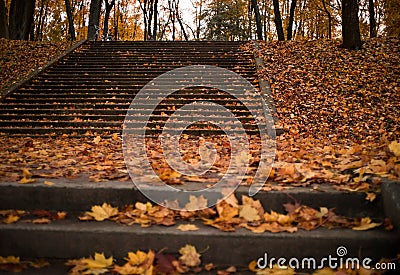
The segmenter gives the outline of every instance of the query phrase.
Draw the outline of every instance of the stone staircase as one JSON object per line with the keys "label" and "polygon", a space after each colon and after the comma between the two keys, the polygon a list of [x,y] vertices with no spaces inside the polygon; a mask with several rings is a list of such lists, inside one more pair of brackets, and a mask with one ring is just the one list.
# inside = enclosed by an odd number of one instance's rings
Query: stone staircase
{"label": "stone staircase", "polygon": [[[373,203],[366,201],[363,193],[340,192],[322,184],[318,191],[307,188],[296,188],[285,191],[260,192],[255,198],[260,200],[266,209],[283,212],[282,205],[295,199],[305,205],[317,208],[321,207],[336,208],[336,214],[352,217],[369,217],[380,221],[389,216],[397,228],[393,231],[387,231],[381,228],[360,232],[347,229],[320,229],[290,233],[268,233],[256,234],[244,229],[233,232],[223,232],[196,222],[200,231],[182,232],[173,227],[155,226],[143,229],[139,226],[123,226],[110,222],[80,222],[77,217],[92,206],[106,202],[119,207],[139,201],[144,202],[148,200],[130,183],[111,182],[105,183],[92,183],[75,180],[59,179],[54,186],[46,186],[41,182],[29,185],[23,185],[7,182],[0,183],[0,209],[20,209],[29,210],[42,209],[68,211],[67,219],[47,224],[32,224],[28,223],[0,224],[0,255],[16,255],[25,258],[46,258],[57,263],[51,267],[36,272],[31,270],[22,274],[64,274],[68,271],[60,262],[66,259],[86,257],[96,252],[104,252],[117,258],[124,258],[128,251],[145,250],[149,249],[175,251],[186,244],[194,245],[203,252],[202,261],[224,266],[232,265],[246,267],[250,261],[259,259],[267,253],[272,257],[314,257],[318,259],[331,255],[336,257],[336,249],[341,246],[347,247],[347,257],[372,258],[377,261],[383,257],[392,258],[399,252],[400,238],[398,231],[400,225],[399,184],[389,182],[382,184],[382,192]],[[173,69],[193,65],[211,65],[228,69],[239,74],[257,87],[258,83],[253,55],[240,49],[242,42],[152,42],[87,42],[4,97],[0,105],[0,131],[3,135],[41,137],[66,135],[70,137],[105,135],[121,133],[126,113],[136,94],[152,79]],[[158,134],[168,116],[173,114],[179,107],[197,100],[210,101],[226,107],[239,119],[248,134],[258,134],[257,126],[248,109],[234,93],[227,93],[214,88],[197,87],[182,89],[170,95],[154,110],[146,129],[149,134]],[[196,128],[187,130],[193,134],[215,134],[219,131],[197,123]],[[262,108],[256,93],[247,95],[246,100],[252,105]],[[241,186],[237,192],[237,198],[249,191]],[[157,97],[157,89],[152,96]]]}
{"label": "stone staircase", "polygon": [[[164,73],[180,67],[194,65],[209,65],[222,67],[239,74],[257,86],[256,72],[252,54],[241,50],[242,42],[154,42],[87,42],[70,54],[14,91],[5,96],[0,107],[0,132],[15,135],[43,136],[65,134],[77,136],[89,133],[119,133],[130,103],[143,86],[156,77]],[[162,102],[154,113],[148,130],[155,132],[173,111],[174,107],[178,108],[195,100],[206,100],[221,104],[231,110],[242,121],[245,128],[250,133],[256,133],[255,125],[248,118],[249,114],[243,104],[232,95],[214,89],[200,88],[187,88],[176,92]],[[255,98],[253,104],[259,104]],[[157,90],[152,96],[157,96]]]}

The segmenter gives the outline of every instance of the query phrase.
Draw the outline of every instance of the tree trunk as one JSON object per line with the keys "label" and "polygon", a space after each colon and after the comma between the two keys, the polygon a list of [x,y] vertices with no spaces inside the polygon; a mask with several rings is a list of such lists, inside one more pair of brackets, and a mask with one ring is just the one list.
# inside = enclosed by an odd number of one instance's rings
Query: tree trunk
{"label": "tree trunk", "polygon": [[37,19],[37,24],[35,38],[38,41],[40,38],[42,23],[43,18],[44,6],[44,0],[41,0],[40,6],[39,15]]}
{"label": "tree trunk", "polygon": [[358,10],[359,9],[358,4],[358,0],[343,0],[342,5],[342,25],[343,47],[347,49],[361,49],[362,44],[361,41],[359,25]]}
{"label": "tree trunk", "polygon": [[103,33],[104,37],[106,37],[108,36],[109,28],[109,21],[110,13],[112,9],[115,4],[115,0],[112,0],[109,4],[108,0],[105,0],[105,5],[106,11],[105,9],[104,26]]}
{"label": "tree trunk", "polygon": [[142,4],[139,0],[139,3],[141,7],[143,14],[144,31],[144,39],[142,40],[148,40],[148,35],[147,30],[148,32],[147,24],[148,20],[147,22],[147,0],[145,0],[142,7]]}
{"label": "tree trunk", "polygon": [[287,40],[291,40],[292,39],[293,25],[295,9],[297,4],[297,2],[296,0],[292,0],[291,2],[290,9],[289,20],[287,28]]}
{"label": "tree trunk", "polygon": [[31,30],[34,19],[35,0],[12,0],[10,8],[9,28],[10,34],[10,38],[14,40],[29,40],[29,34]]}
{"label": "tree trunk", "polygon": [[76,39],[75,33],[75,29],[73,19],[71,7],[70,2],[70,0],[65,0],[66,11],[68,19],[69,34],[70,34],[72,42],[73,41],[77,40]]}
{"label": "tree trunk", "polygon": [[177,18],[177,19],[180,26],[182,32],[186,41],[190,40],[189,39],[183,24],[181,19],[179,15]]}
{"label": "tree trunk", "polygon": [[149,0],[148,3],[148,21],[147,25],[148,29],[147,31],[148,35],[148,39],[151,40],[152,40],[152,32],[153,14],[153,8],[154,8],[153,4],[153,0]]}
{"label": "tree trunk", "polygon": [[263,40],[262,29],[262,25],[260,13],[259,8],[257,1],[258,0],[251,0],[252,7],[255,14],[256,23],[257,35],[258,40]]}
{"label": "tree trunk", "polygon": [[155,0],[154,3],[154,17],[153,30],[152,37],[153,35],[153,40],[157,40],[157,33],[158,17],[158,0]]}
{"label": "tree trunk", "polygon": [[88,40],[96,40],[98,35],[99,24],[101,8],[101,4],[102,0],[91,0],[89,17],[88,36]]}
{"label": "tree trunk", "polygon": [[376,37],[377,33],[376,28],[376,22],[374,6],[374,0],[369,0],[369,13],[370,33],[370,37]]}
{"label": "tree trunk", "polygon": [[0,38],[4,38],[8,39],[9,37],[9,31],[7,19],[7,9],[4,0],[0,0]]}
{"label": "tree trunk", "polygon": [[273,0],[274,14],[275,17],[274,20],[276,27],[278,38],[279,41],[284,41],[284,34],[283,29],[281,16],[279,6],[279,0]]}

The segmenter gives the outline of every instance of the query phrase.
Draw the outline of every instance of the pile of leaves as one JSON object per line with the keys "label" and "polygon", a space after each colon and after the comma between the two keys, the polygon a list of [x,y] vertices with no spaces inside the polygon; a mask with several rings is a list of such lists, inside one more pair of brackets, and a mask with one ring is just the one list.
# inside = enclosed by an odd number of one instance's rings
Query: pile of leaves
{"label": "pile of leaves", "polygon": [[274,99],[281,126],[293,137],[310,137],[322,139],[349,141],[378,141],[383,137],[389,140],[398,139],[400,131],[400,38],[374,38],[366,41],[361,51],[349,51],[339,47],[340,41],[328,40],[261,43],[261,47],[257,54],[265,59],[265,68],[259,71],[259,76],[270,81]]}
{"label": "pile of leaves", "polygon": [[10,256],[4,257],[0,256],[0,271],[14,272],[14,273],[18,272],[22,272],[24,270],[29,268],[29,267],[37,269],[39,269],[47,266],[50,265],[48,261],[43,260],[39,260],[31,261],[26,260],[22,261],[20,257]]}
{"label": "pile of leaves", "polygon": [[[166,207],[157,205],[153,205],[149,202],[145,203],[138,202],[134,205],[125,206],[121,210],[106,203],[102,205],[93,206],[91,210],[78,218],[82,221],[89,221],[93,220],[98,221],[111,220],[126,225],[140,224],[143,227],[149,227],[154,225],[173,226],[179,221],[195,222],[198,219],[205,224],[226,232],[232,232],[239,228],[245,228],[255,233],[271,232],[275,233],[282,232],[294,233],[301,229],[309,231],[314,230],[320,227],[330,228],[350,228],[354,230],[366,230],[381,226],[383,224],[373,222],[369,217],[359,218],[348,218],[336,215],[333,209],[328,209],[322,206],[319,210],[297,203],[293,204],[289,203],[284,205],[287,214],[281,214],[273,211],[269,212],[265,210],[260,201],[246,196],[242,196],[240,204],[235,196],[231,195],[226,199],[218,203],[215,208],[205,208],[207,205],[207,200],[202,196],[199,197],[191,196],[189,202],[185,205],[184,210],[178,211],[172,210],[167,207],[173,205],[177,208],[178,201],[166,202]],[[180,224],[177,229],[183,231],[195,231],[200,229],[195,224]],[[386,219],[384,225],[385,229],[389,230],[394,229],[389,219]],[[205,209],[196,211],[190,210],[204,208]]]}
{"label": "pile of leaves", "polygon": [[88,176],[90,181],[123,180],[129,179],[125,166],[122,150],[122,142],[116,134],[113,138],[107,139],[96,138],[70,139],[65,136],[53,139],[12,138],[4,136],[0,137],[0,145],[7,149],[1,151],[0,170],[0,180],[5,181],[17,181],[23,184],[35,183],[38,178],[52,179],[50,178],[66,178],[71,179],[80,176]]}
{"label": "pile of leaves", "polygon": [[20,221],[20,222],[38,224],[47,224],[57,220],[62,220],[66,218],[67,213],[63,211],[59,211],[37,210],[30,211],[22,210],[0,210],[0,214],[1,222],[5,224],[9,224],[14,223]]}
{"label": "pile of leaves", "polygon": [[[331,183],[336,189],[351,191],[361,191],[367,193],[373,193],[378,191],[382,177],[394,180],[400,178],[400,142],[395,141],[383,143],[378,142],[356,143],[343,144],[309,138],[295,138],[284,135],[277,138],[276,159],[268,181],[264,187],[264,191],[279,190],[296,186],[308,186],[314,183]],[[92,138],[71,139],[66,136],[51,139],[41,138],[13,138],[5,136],[0,136],[0,146],[6,150],[0,150],[0,181],[14,181],[23,184],[28,184],[45,180],[44,184],[51,185],[55,183],[48,179],[66,178],[71,179],[82,178],[94,182],[114,180],[123,181],[130,180],[125,164],[122,149],[122,142],[119,136],[115,134],[112,138],[104,139],[99,136]],[[213,143],[222,153],[218,155],[218,162],[211,170],[211,175],[206,177],[186,176],[174,171],[167,165],[158,142],[149,142],[148,158],[159,177],[169,184],[190,184],[190,182],[199,182],[207,185],[215,182],[219,175],[223,174],[229,164],[230,155],[225,152],[227,148],[224,141],[217,138]],[[184,159],[193,163],[198,162],[200,158],[198,150],[202,141],[198,139],[183,139],[182,151]],[[250,167],[242,184],[251,184],[255,172],[258,167],[259,157],[257,150],[254,146],[255,142],[250,149],[250,153],[247,157]],[[130,169],[132,173],[140,177],[145,177],[140,167],[141,161],[137,159],[138,165],[137,171]]]}
{"label": "pile of leaves", "polygon": [[70,42],[41,42],[23,41],[0,39],[0,91],[10,86],[27,77],[31,72],[44,66],[52,59],[59,55],[71,46]]}
{"label": "pile of leaves", "polygon": [[117,273],[115,274],[139,274],[143,275],[164,274],[182,274],[190,272],[199,272],[203,270],[209,271],[214,268],[213,264],[208,264],[201,267],[201,256],[197,251],[195,247],[191,245],[186,245],[179,250],[179,258],[172,254],[168,254],[161,252],[156,253],[150,250],[147,253],[139,250],[135,252],[129,252],[122,265],[115,264],[113,257],[106,258],[104,254],[95,253],[94,257],[78,259],[76,260],[69,260],[66,265],[74,267],[70,270],[70,274],[103,274],[112,271]]}
{"label": "pile of leaves", "polygon": [[[172,226],[178,223],[177,230],[184,231],[194,231],[199,230],[198,221],[226,232],[232,232],[239,228],[245,228],[255,233],[271,232],[275,233],[282,232],[294,233],[299,229],[308,230],[314,230],[320,227],[330,228],[350,228],[354,230],[366,230],[381,226],[383,224],[374,222],[368,217],[360,218],[349,218],[336,215],[333,209],[322,207],[318,210],[295,202],[283,205],[287,214],[281,214],[273,211],[267,212],[259,201],[243,195],[240,203],[233,193],[212,208],[207,208],[208,200],[202,196],[190,196],[189,201],[181,208],[184,210],[172,210],[180,207],[179,201],[166,201],[164,206],[154,205],[149,202],[145,203],[139,202],[119,208],[106,203],[92,206],[91,210],[78,217],[81,222],[94,221],[101,222],[107,220],[116,222],[122,225],[132,225],[136,224],[146,228],[155,225]],[[35,224],[42,224],[65,219],[68,213],[60,211],[37,210],[33,211],[15,210],[0,210],[1,222],[7,224],[19,222],[31,222]],[[393,230],[390,219],[386,219],[383,225],[386,230]]]}

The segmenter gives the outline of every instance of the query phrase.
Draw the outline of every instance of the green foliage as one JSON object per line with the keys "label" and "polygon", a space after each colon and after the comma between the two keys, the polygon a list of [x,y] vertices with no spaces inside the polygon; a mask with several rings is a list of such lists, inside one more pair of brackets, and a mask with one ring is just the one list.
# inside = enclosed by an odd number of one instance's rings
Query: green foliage
{"label": "green foliage", "polygon": [[213,0],[206,11],[202,16],[207,23],[207,27],[205,35],[207,39],[214,40],[245,40],[249,39],[249,35],[248,31],[249,25],[249,21],[246,15],[248,3],[244,0],[239,0],[231,1],[227,0],[221,1]]}

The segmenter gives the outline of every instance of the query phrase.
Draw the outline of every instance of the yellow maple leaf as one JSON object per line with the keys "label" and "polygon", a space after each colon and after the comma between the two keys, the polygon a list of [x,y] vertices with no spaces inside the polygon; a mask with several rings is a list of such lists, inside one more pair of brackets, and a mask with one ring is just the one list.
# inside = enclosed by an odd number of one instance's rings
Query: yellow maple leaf
{"label": "yellow maple leaf", "polygon": [[113,257],[107,258],[105,257],[104,253],[95,253],[94,258],[93,257],[82,259],[81,261],[86,264],[88,269],[106,269],[110,268],[113,264]]}
{"label": "yellow maple leaf", "polygon": [[225,201],[222,201],[216,205],[216,208],[219,215],[219,219],[227,221],[230,220],[239,214],[239,208],[236,204],[236,206],[234,206],[228,203],[224,200]]}
{"label": "yellow maple leaf", "polygon": [[370,218],[368,217],[364,218],[362,218],[360,223],[359,225],[352,228],[353,230],[360,231],[368,230],[379,226],[382,224],[380,223],[372,223]]}
{"label": "yellow maple leaf", "polygon": [[400,157],[400,142],[398,142],[394,141],[390,143],[388,147],[389,147],[389,149],[395,156]]}
{"label": "yellow maple leaf", "polygon": [[194,211],[203,209],[208,207],[207,206],[208,200],[202,195],[198,197],[191,195],[190,194],[189,201],[190,202],[185,205],[185,209],[189,211]]}
{"label": "yellow maple leaf", "polygon": [[134,266],[138,266],[140,265],[148,259],[148,254],[142,251],[138,250],[136,253],[130,252],[128,254],[128,258],[125,259],[130,263],[128,264],[130,264]]}
{"label": "yellow maple leaf", "polygon": [[239,212],[239,216],[240,218],[244,218],[246,221],[251,222],[255,221],[260,220],[260,217],[257,210],[249,205],[243,205],[242,207],[241,205]]}
{"label": "yellow maple leaf", "polygon": [[104,202],[102,206],[94,206],[91,208],[92,212],[86,212],[87,215],[91,216],[97,221],[103,221],[118,214],[118,208],[115,208],[110,205]]}
{"label": "yellow maple leaf", "polygon": [[179,250],[179,252],[181,255],[181,257],[179,259],[183,265],[185,265],[189,267],[194,267],[200,265],[201,261],[200,259],[201,255],[198,253],[197,252],[195,247],[191,245],[186,245]]}

